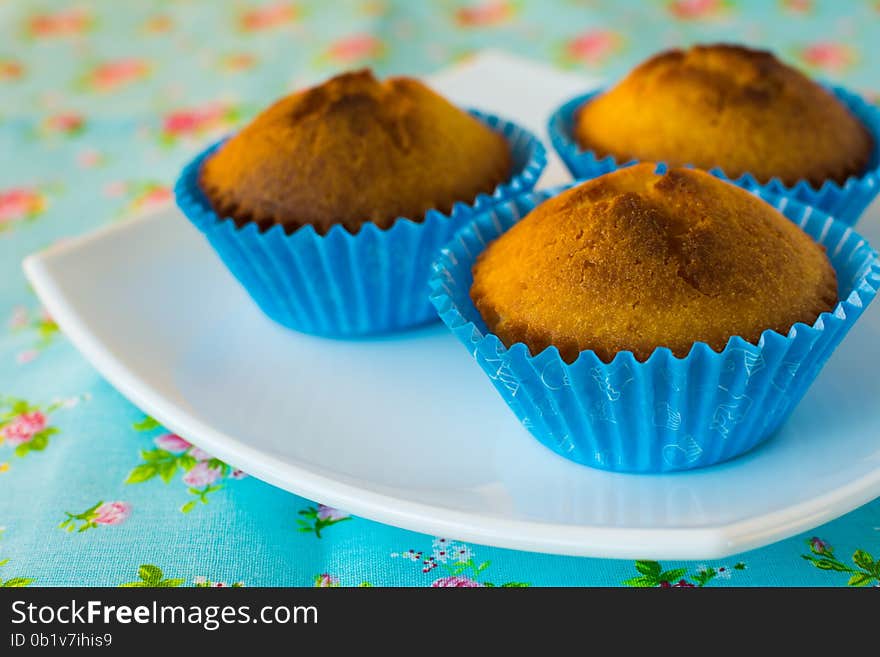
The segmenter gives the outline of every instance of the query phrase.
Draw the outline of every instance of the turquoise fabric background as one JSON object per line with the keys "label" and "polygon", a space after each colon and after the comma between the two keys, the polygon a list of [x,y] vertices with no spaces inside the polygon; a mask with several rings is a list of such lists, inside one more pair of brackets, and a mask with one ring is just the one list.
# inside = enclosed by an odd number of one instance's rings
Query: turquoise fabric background
{"label": "turquoise fabric background", "polygon": [[169,585],[472,585],[476,584],[581,585],[878,585],[880,569],[869,553],[880,553],[880,501],[811,532],[719,563],[655,563],[554,557],[455,543],[353,518],[246,477],[150,422],[97,375],[45,316],[19,270],[23,255],[171,200],[170,187],[183,163],[214,136],[240,124],[266,103],[293,88],[348,67],[370,65],[382,73],[423,74],[462,59],[481,48],[498,47],[561,66],[613,78],[659,48],[698,41],[731,40],[766,46],[796,65],[877,98],[880,51],[880,3],[815,1],[759,2],[705,0],[550,2],[500,1],[419,3],[387,0],[351,2],[0,2],[0,328],[0,585],[116,585],[130,582]]}

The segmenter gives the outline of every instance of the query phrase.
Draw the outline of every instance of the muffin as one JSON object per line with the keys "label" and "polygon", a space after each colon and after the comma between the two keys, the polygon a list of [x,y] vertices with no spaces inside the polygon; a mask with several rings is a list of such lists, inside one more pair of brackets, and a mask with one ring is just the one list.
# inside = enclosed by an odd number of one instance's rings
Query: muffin
{"label": "muffin", "polygon": [[[656,175],[649,167],[638,165],[567,190],[544,190],[521,195],[477,214],[438,255],[430,281],[431,299],[441,318],[528,432],[558,456],[589,466],[621,472],[663,473],[704,467],[742,455],[771,438],[785,422],[835,350],[876,295],[880,282],[880,258],[862,236],[820,210],[783,196],[762,195],[763,202],[707,174],[685,169]],[[523,438],[514,432],[505,438],[513,442]]]}
{"label": "muffin", "polygon": [[872,134],[837,97],[795,69],[780,62],[770,53],[733,45],[697,45],[685,51],[671,50],[658,54],[637,67],[616,86],[587,101],[574,115],[573,138],[581,149],[594,152],[598,157],[613,156],[619,163],[631,160],[662,161],[673,166],[692,165],[706,170],[719,166],[727,177],[737,178],[748,172],[762,184],[776,177],[789,187],[804,179],[818,189],[828,179],[842,185],[849,177],[864,173],[874,148]]}
{"label": "muffin", "polygon": [[270,106],[205,162],[200,179],[201,186],[218,216],[232,217],[239,226],[253,221],[262,229],[279,223],[288,234],[309,223],[321,235],[338,223],[355,234],[366,221],[387,229],[399,216],[420,221],[431,208],[447,214],[456,202],[470,203],[480,194],[489,194],[511,174],[511,152],[504,137],[473,116],[451,104],[417,80],[400,76],[379,82],[369,70],[341,74],[316,87],[289,95]]}
{"label": "muffin", "polygon": [[719,352],[734,335],[755,344],[767,328],[784,334],[798,321],[809,325],[837,302],[837,280],[823,248],[766,202],[741,189],[698,170],[674,168],[660,175],[652,164],[643,163],[583,183],[543,203],[484,251],[474,266],[470,296],[488,328],[508,346],[523,341],[534,355],[554,344],[566,362],[573,362],[581,351],[591,350],[607,363],[620,351],[631,351],[638,360],[646,360],[657,347],[667,347],[677,357],[685,357],[696,342],[703,342]]}
{"label": "muffin", "polygon": [[338,76],[321,85],[292,94],[265,110],[237,134],[208,146],[185,166],[175,186],[175,198],[184,215],[204,236],[216,254],[266,316],[287,328],[324,337],[347,338],[391,333],[437,320],[426,288],[434,256],[474,214],[532,190],[546,163],[546,152],[537,137],[511,121],[472,109],[458,109],[414,79],[394,78],[379,83],[368,70]]}

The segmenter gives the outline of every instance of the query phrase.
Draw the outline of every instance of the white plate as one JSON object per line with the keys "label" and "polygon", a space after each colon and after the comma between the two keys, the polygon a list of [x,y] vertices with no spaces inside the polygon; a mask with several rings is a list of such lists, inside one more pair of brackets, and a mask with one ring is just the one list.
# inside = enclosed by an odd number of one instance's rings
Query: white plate
{"label": "white plate", "polygon": [[[880,327],[880,304],[870,309],[837,352],[782,432],[765,447],[728,464],[686,474],[647,476],[611,474],[576,465],[544,449],[519,425],[466,351],[440,325],[383,339],[338,341],[300,335],[277,326],[260,313],[204,241],[175,208],[109,228],[26,259],[24,269],[42,301],[78,349],[123,395],[167,426],[215,455],[274,485],[372,519],[418,531],[511,548],[601,557],[707,559],[758,547],[819,525],[880,495],[880,379],[876,372]],[[542,132],[544,118],[559,99],[590,87],[587,81],[494,53],[480,58],[464,69],[435,76],[435,86],[459,102],[506,114]],[[860,228],[880,244],[880,217],[875,206]],[[547,183],[565,178],[557,161]]]}

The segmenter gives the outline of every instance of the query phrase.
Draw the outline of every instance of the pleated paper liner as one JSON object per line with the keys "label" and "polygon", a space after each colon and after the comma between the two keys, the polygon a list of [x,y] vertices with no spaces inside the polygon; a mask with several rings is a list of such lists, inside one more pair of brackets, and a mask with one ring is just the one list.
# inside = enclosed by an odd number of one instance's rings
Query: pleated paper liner
{"label": "pleated paper liner", "polygon": [[764,197],[826,248],[838,278],[840,301],[832,312],[822,313],[811,327],[799,322],[785,336],[767,329],[756,345],[734,336],[720,353],[698,342],[684,359],[675,357],[668,348],[658,348],[646,362],[638,362],[630,352],[620,352],[611,363],[604,363],[591,351],[583,351],[572,365],[565,363],[553,345],[533,357],[523,342],[506,347],[497,336],[489,332],[470,298],[473,262],[486,246],[540,203],[569,186],[525,195],[480,214],[442,250],[431,280],[431,299],[442,319],[473,356],[520,421],[541,443],[568,459],[597,468],[624,472],[660,473],[708,466],[741,455],[768,439],[781,426],[816,377],[825,362],[873,298],[880,283],[880,262],[875,251],[852,228],[820,211],[785,197]]}
{"label": "pleated paper liner", "polygon": [[[725,175],[721,168],[712,168],[710,173],[751,191],[758,190],[778,196],[783,196],[820,209],[846,224],[855,225],[862,213],[880,191],[880,109],[844,88],[829,86],[829,90],[864,124],[874,138],[874,147],[866,169],[860,176],[851,176],[842,186],[833,180],[826,180],[818,190],[805,180],[798,181],[794,186],[787,186],[775,177],[764,185],[747,173],[734,180]],[[588,179],[634,164],[635,160],[619,164],[611,155],[600,159],[594,152],[582,150],[572,136],[576,111],[584,104],[604,91],[600,89],[567,101],[552,114],[548,123],[548,132],[553,146],[575,179]]]}
{"label": "pleated paper liner", "polygon": [[471,203],[456,203],[449,215],[431,209],[422,222],[400,217],[386,230],[368,222],[354,235],[338,224],[321,236],[309,224],[288,235],[279,224],[262,232],[254,222],[238,227],[232,218],[217,216],[198,184],[202,163],[223,144],[224,139],[208,148],[185,167],[175,186],[176,202],[187,217],[204,234],[218,255],[266,315],[286,327],[311,334],[342,337],[392,332],[436,320],[436,314],[428,299],[427,283],[433,259],[445,243],[478,212],[532,190],[546,163],[546,151],[536,137],[516,124],[488,114],[472,111],[475,116],[504,136],[510,145],[513,165],[511,177],[490,195],[481,194]]}

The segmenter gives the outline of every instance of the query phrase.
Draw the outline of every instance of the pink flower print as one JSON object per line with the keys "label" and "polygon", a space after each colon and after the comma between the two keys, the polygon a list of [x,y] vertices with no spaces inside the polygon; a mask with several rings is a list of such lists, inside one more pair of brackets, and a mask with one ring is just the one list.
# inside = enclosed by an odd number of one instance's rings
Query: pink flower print
{"label": "pink flower print", "polygon": [[95,67],[88,75],[86,79],[86,84],[98,92],[110,92],[147,76],[150,70],[149,64],[145,60],[134,58],[125,58],[113,61],[106,62]]}
{"label": "pink flower print", "polygon": [[198,447],[193,446],[190,450],[188,454],[200,462],[210,460],[214,457],[212,455]]}
{"label": "pink flower print", "polygon": [[46,416],[39,410],[23,413],[15,417],[2,428],[2,435],[9,444],[14,447],[32,440],[35,435],[46,428],[48,421]]}
{"label": "pink flower print", "polygon": [[808,541],[810,548],[812,552],[819,555],[823,555],[828,553],[832,551],[832,546],[827,542],[819,538],[814,536]]}
{"label": "pink flower print", "polygon": [[299,527],[299,531],[310,533],[314,533],[316,537],[320,539],[324,530],[336,524],[350,519],[350,515],[346,512],[321,504],[314,506],[310,506],[304,509],[299,510],[298,515],[302,517],[296,520]]}
{"label": "pink flower print", "polygon": [[239,19],[239,26],[245,31],[258,31],[272,28],[295,22],[299,16],[299,11],[295,5],[285,2],[278,2],[261,7],[252,9],[242,13]]}
{"label": "pink flower print", "polygon": [[131,203],[131,211],[145,211],[153,208],[160,207],[170,202],[173,197],[172,190],[168,187],[161,185],[148,185],[145,190],[134,198]]}
{"label": "pink flower print", "polygon": [[45,209],[45,200],[39,192],[28,188],[15,188],[0,192],[0,228],[4,223],[34,217]]}
{"label": "pink flower print", "polygon": [[809,13],[812,9],[813,5],[812,0],[783,0],[783,7],[791,12],[802,13]]}
{"label": "pink flower print", "polygon": [[81,133],[85,126],[85,121],[84,116],[71,112],[52,115],[45,121],[45,126],[48,132],[71,135]]}
{"label": "pink flower print", "polygon": [[166,133],[173,134],[183,134],[196,132],[199,127],[215,115],[213,108],[201,110],[183,110],[174,112],[165,117],[163,124],[163,129]]}
{"label": "pink flower print", "polygon": [[131,511],[131,505],[126,502],[117,501],[107,503],[99,502],[88,509],[80,513],[65,512],[65,518],[58,526],[68,531],[81,533],[102,525],[106,526],[117,525],[123,522],[129,515]]}
{"label": "pink flower print", "polygon": [[323,573],[315,577],[315,581],[314,586],[320,588],[335,587],[339,586],[339,579],[327,573]]}
{"label": "pink flower print", "polygon": [[676,0],[669,3],[668,8],[671,14],[676,18],[683,20],[697,20],[714,17],[720,13],[724,7],[722,0]]}
{"label": "pink flower print", "polygon": [[431,585],[431,587],[442,587],[469,588],[482,587],[484,585],[467,577],[461,576],[448,576],[446,577],[442,577],[434,581]]}
{"label": "pink flower print", "polygon": [[20,352],[16,355],[16,362],[19,364],[26,364],[36,359],[39,354],[39,350],[31,349]]}
{"label": "pink flower print", "polygon": [[92,149],[87,149],[78,153],[76,157],[76,163],[81,168],[92,168],[101,164],[103,160],[103,157],[99,151]]}
{"label": "pink flower print", "polygon": [[247,477],[246,473],[240,469],[236,469],[238,468],[232,470],[231,474],[229,476],[233,479],[239,480]]}
{"label": "pink flower print", "polygon": [[321,504],[319,504],[317,511],[317,519],[323,520],[338,521],[349,517],[350,514],[335,508]]}
{"label": "pink flower print", "polygon": [[567,60],[593,66],[599,65],[611,54],[619,48],[622,40],[619,34],[611,31],[598,29],[585,32],[571,40],[565,46],[565,55]]}
{"label": "pink flower print", "polygon": [[166,116],[163,121],[162,132],[164,138],[168,139],[177,137],[198,135],[225,126],[235,118],[235,112],[221,103],[214,103],[204,107],[195,109],[178,110]]}
{"label": "pink flower print", "polygon": [[256,64],[257,60],[255,56],[249,53],[233,53],[225,56],[220,59],[220,69],[229,72],[238,72],[247,70],[253,68]]}
{"label": "pink flower print", "polygon": [[92,520],[95,524],[106,525],[117,525],[124,521],[129,515],[131,511],[131,505],[125,502],[118,502],[102,503],[95,511]]}
{"label": "pink flower print", "polygon": [[24,66],[18,61],[6,58],[0,58],[0,81],[5,80],[16,80],[21,78],[24,73]]}
{"label": "pink flower print", "polygon": [[221,467],[209,467],[208,462],[204,461],[198,463],[183,476],[182,481],[189,486],[195,488],[199,488],[211,485],[221,477],[222,473]]}
{"label": "pink flower print", "polygon": [[344,64],[350,64],[370,58],[375,58],[382,54],[384,47],[382,41],[370,34],[355,34],[338,40],[331,45],[327,52],[327,57],[337,63]]}
{"label": "pink flower print", "polygon": [[31,17],[27,25],[27,31],[31,36],[40,37],[47,37],[66,36],[82,34],[88,30],[91,24],[91,17],[87,12],[81,9],[66,9],[51,13],[40,13]]}
{"label": "pink flower print", "polygon": [[143,23],[143,31],[149,34],[159,34],[169,31],[173,26],[173,20],[168,15],[157,15],[149,18]]}
{"label": "pink flower print", "polygon": [[503,0],[487,0],[474,5],[457,9],[455,13],[455,20],[458,25],[464,27],[487,27],[499,25],[511,19],[514,14],[514,8],[513,3]]}
{"label": "pink flower print", "polygon": [[855,60],[855,56],[853,50],[845,44],[826,42],[817,42],[801,50],[800,57],[808,66],[830,72],[839,72],[851,66]]}
{"label": "pink flower print", "polygon": [[108,197],[112,198],[119,197],[125,194],[128,186],[124,181],[113,181],[105,185],[103,189],[103,194]]}
{"label": "pink flower print", "polygon": [[8,322],[9,328],[16,330],[24,328],[29,325],[29,315],[27,309],[22,306],[18,306],[13,309],[13,311]]}
{"label": "pink flower print", "polygon": [[176,453],[184,452],[192,447],[192,444],[176,434],[170,433],[155,438],[154,443],[159,447],[169,452]]}

